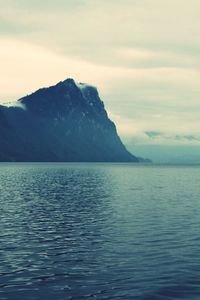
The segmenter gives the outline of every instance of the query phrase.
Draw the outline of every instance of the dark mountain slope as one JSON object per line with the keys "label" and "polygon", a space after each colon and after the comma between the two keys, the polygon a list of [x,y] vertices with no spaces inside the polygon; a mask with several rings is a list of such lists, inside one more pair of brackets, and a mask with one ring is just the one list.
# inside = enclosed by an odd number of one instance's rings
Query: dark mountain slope
{"label": "dark mountain slope", "polygon": [[113,122],[109,120],[103,103],[100,99],[96,88],[82,84],[76,84],[73,79],[68,79],[51,87],[41,89],[32,94],[17,101],[16,106],[8,107],[0,106],[0,161],[75,161],[80,162],[88,161],[104,162],[136,162],[139,160],[127,151],[116,132],[116,128]]}

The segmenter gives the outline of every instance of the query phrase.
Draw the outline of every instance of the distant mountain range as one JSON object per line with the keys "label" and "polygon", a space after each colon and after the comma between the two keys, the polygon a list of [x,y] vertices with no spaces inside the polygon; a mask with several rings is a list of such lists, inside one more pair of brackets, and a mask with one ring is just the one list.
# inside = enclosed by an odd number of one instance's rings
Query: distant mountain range
{"label": "distant mountain range", "polygon": [[118,136],[115,125],[108,117],[103,103],[100,99],[96,88],[81,83],[77,84],[73,79],[68,79],[48,88],[42,88],[32,94],[22,98],[9,106],[0,105],[0,161],[6,161],[55,162],[137,162],[141,160],[128,152]]}
{"label": "distant mountain range", "polygon": [[140,155],[144,157],[148,156],[154,163],[175,164],[200,164],[200,156],[199,145],[197,144],[181,144],[169,145],[163,144],[165,145],[153,144],[138,144],[133,141],[132,143],[130,142],[125,142],[127,149],[136,154],[134,155]]}

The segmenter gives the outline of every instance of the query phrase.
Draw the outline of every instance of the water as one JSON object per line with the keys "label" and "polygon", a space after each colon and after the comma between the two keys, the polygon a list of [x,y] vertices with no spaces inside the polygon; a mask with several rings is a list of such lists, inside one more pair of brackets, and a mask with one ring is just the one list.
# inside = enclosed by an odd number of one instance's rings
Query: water
{"label": "water", "polygon": [[148,300],[181,299],[200,299],[200,166],[166,166],[119,164],[0,164],[0,300],[28,300],[96,299],[144,299]]}

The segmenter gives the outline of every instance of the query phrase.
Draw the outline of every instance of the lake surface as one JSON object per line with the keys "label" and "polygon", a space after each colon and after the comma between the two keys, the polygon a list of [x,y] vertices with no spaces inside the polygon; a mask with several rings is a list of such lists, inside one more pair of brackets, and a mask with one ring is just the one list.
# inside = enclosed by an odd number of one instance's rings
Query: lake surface
{"label": "lake surface", "polygon": [[172,166],[121,164],[0,164],[0,299],[23,300],[102,299],[135,299],[156,300],[179,299],[200,299],[200,166]]}

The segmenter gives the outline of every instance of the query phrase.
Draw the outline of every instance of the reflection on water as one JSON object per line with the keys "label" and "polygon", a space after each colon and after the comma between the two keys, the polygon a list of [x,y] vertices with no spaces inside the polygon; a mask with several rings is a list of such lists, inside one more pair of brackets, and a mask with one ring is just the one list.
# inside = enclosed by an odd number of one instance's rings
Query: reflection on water
{"label": "reflection on water", "polygon": [[55,299],[144,299],[148,300],[167,299],[200,299],[200,240],[199,236],[200,220],[200,206],[199,195],[200,167],[168,166],[150,166],[120,164],[0,164],[0,299],[18,300]]}

